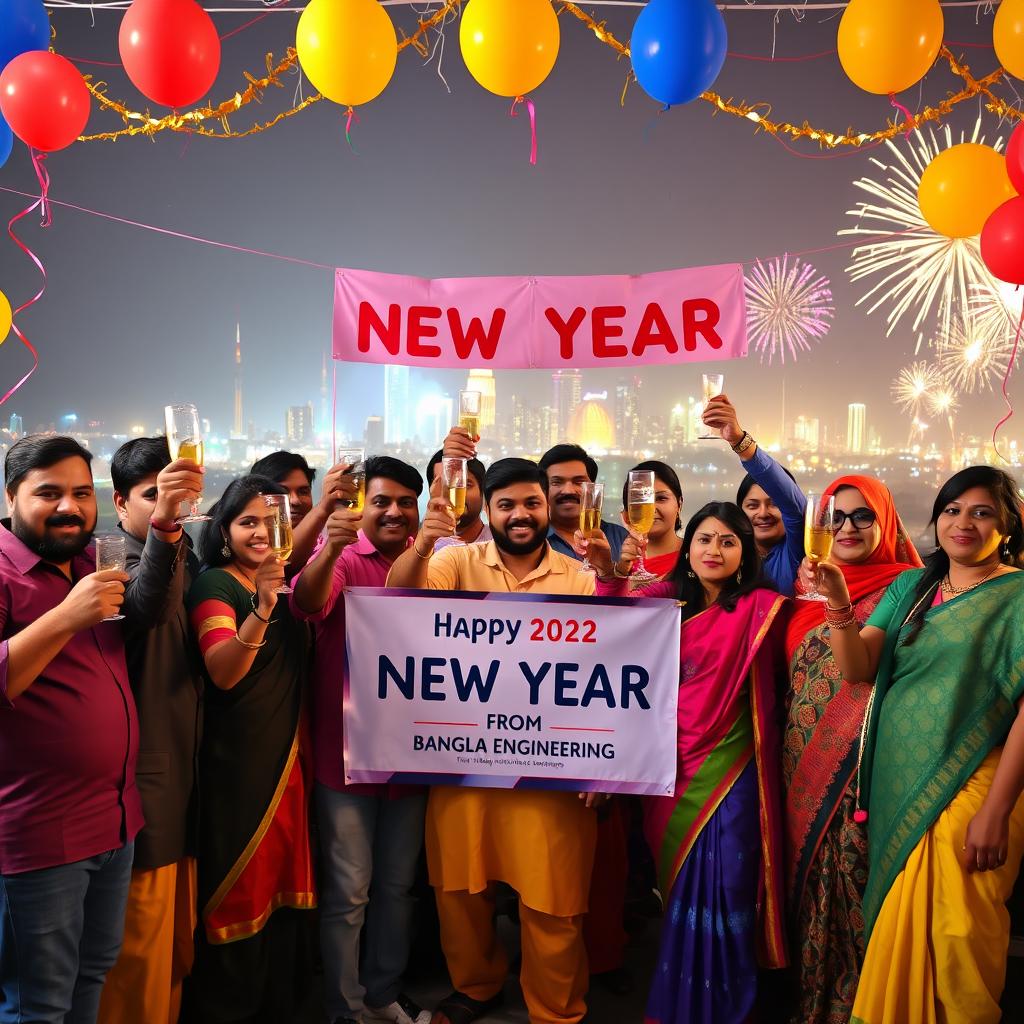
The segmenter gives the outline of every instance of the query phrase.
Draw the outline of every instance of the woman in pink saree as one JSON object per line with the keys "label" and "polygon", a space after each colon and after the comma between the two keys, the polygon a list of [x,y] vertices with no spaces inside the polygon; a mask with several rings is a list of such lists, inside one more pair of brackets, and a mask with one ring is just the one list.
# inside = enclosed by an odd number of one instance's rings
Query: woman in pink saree
{"label": "woman in pink saree", "polygon": [[[732,503],[710,503],[687,524],[679,563],[669,579],[632,591],[635,596],[668,598],[681,602],[682,627],[678,719],[678,777],[674,796],[645,798],[645,832],[656,859],[666,910],[660,949],[644,1024],[740,1024],[754,1019],[759,968],[785,967],[780,779],[780,745],[776,681],[784,676],[785,601],[762,577],[751,525],[745,515]],[[589,541],[589,558],[598,570],[598,595],[627,595],[630,564],[638,549],[634,540],[626,540],[620,562],[612,566],[608,545],[600,536]]]}

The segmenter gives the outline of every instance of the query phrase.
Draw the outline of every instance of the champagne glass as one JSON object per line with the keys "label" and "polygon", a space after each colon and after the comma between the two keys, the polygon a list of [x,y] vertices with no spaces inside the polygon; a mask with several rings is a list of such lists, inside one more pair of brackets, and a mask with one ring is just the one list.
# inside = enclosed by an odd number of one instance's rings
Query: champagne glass
{"label": "champagne glass", "polygon": [[833,548],[835,530],[834,523],[835,500],[833,496],[826,497],[819,495],[808,494],[805,515],[805,532],[804,541],[806,557],[815,566],[815,581],[808,590],[798,595],[798,599],[820,602],[824,602],[828,599],[818,592],[816,582],[818,564],[829,557]]}
{"label": "champagne glass", "polygon": [[459,426],[466,430],[472,440],[476,441],[480,436],[480,420],[482,397],[482,393],[475,391],[465,391],[459,391]]}
{"label": "champagne glass", "polygon": [[338,450],[336,457],[336,463],[348,464],[351,468],[344,474],[353,478],[357,486],[357,493],[355,498],[347,500],[347,507],[361,514],[365,504],[365,450],[361,448],[343,448]]}
{"label": "champagne glass", "polygon": [[[181,458],[191,459],[201,467],[204,462],[204,445],[199,417],[195,404],[165,405],[165,417],[166,435],[171,461]],[[189,513],[174,520],[179,524],[193,522],[208,521],[211,517],[200,512],[199,498],[190,503]]]}
{"label": "champagne glass", "polygon": [[627,517],[633,531],[641,540],[643,547],[632,576],[634,582],[641,584],[650,582],[659,578],[647,570],[642,551],[646,548],[647,536],[655,518],[655,475],[653,471],[643,470],[634,470],[629,472],[627,495]]}
{"label": "champagne glass", "polygon": [[[604,483],[586,481],[582,485],[580,504],[580,531],[583,537],[588,540],[600,532],[604,491]],[[585,553],[579,572],[595,572],[594,568],[589,561],[589,554]]]}
{"label": "champagne glass", "polygon": [[[265,518],[269,544],[274,555],[286,563],[291,556],[293,548],[293,537],[289,496],[282,494],[268,494],[263,496],[269,513]],[[285,582],[275,590],[277,594],[292,594],[292,588]]]}
{"label": "champagne glass", "polygon": [[[724,374],[709,374],[705,373],[702,377],[702,389],[705,409],[711,400],[721,394],[724,386]],[[704,424],[702,433],[698,435],[698,439],[722,439],[720,430],[708,427]]]}
{"label": "champagne glass", "polygon": [[[126,541],[124,536],[119,534],[101,534],[94,537],[96,556],[96,572],[111,570],[124,572],[126,567]],[[105,617],[102,621],[115,621],[124,619],[123,613]]]}
{"label": "champagne glass", "polygon": [[442,457],[442,470],[443,486],[448,497],[448,503],[456,522],[453,535],[457,533],[458,523],[465,514],[468,482],[468,462],[465,458],[449,457]]}

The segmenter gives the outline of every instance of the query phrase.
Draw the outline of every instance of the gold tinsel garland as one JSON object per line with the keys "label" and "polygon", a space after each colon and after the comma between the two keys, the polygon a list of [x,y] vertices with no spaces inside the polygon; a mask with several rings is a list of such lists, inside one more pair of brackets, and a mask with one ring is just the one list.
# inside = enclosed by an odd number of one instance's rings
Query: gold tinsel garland
{"label": "gold tinsel garland", "polygon": [[[1024,120],[1024,111],[996,96],[991,89],[1006,73],[1001,67],[979,80],[974,78],[968,65],[957,58],[944,46],[939,53],[964,84],[963,89],[932,106],[926,106],[908,122],[898,123],[888,120],[885,128],[869,132],[832,132],[814,127],[805,121],[801,125],[770,120],[771,105],[766,102],[733,101],[709,90],[699,98],[713,107],[713,113],[723,113],[749,120],[762,131],[795,139],[807,138],[828,149],[883,142],[922,124],[941,121],[959,104],[980,95],[986,99],[986,109],[1002,117]],[[298,68],[296,50],[289,48],[284,58],[275,64],[272,53],[266,55],[267,76],[257,79],[245,71],[248,87],[217,106],[206,105],[187,112],[154,117],[148,112],[136,112],[105,95],[105,82],[93,82],[85,75],[86,85],[101,107],[118,113],[126,125],[120,130],[81,136],[80,141],[113,141],[124,136],[153,135],[166,130],[193,133],[214,138],[240,138],[262,132],[324,99],[319,93],[310,96],[266,122],[256,124],[243,131],[232,131],[227,118],[253,101],[260,102],[269,86],[283,88],[282,76]],[[432,16],[420,19],[415,33],[399,41],[399,51],[411,46],[425,58],[430,54],[424,37],[460,7],[464,0],[446,0]],[[618,58],[630,56],[629,48],[612,34],[604,21],[597,21],[574,3],[565,1],[558,13],[568,12],[590,29],[598,40],[616,52]],[[629,72],[622,95],[623,101],[630,81],[635,77]],[[219,125],[219,129],[207,126],[206,121]]]}

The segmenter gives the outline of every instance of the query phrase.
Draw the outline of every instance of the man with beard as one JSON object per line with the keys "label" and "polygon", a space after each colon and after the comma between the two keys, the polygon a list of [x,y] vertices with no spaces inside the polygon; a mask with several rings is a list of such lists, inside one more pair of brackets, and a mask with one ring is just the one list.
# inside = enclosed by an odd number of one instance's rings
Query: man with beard
{"label": "man with beard", "polygon": [[95,1020],[105,975],[115,961],[121,941],[135,837],[143,822],[135,776],[139,729],[126,667],[121,623],[106,620],[124,608],[127,624],[156,620],[164,597],[158,587],[124,589],[130,577],[119,571],[97,572],[88,546],[98,519],[89,453],[70,437],[35,435],[18,440],[5,455],[5,487],[11,518],[0,524],[0,1000],[0,1019],[50,1022]]}
{"label": "man with beard", "polygon": [[[576,1024],[586,1015],[587,960],[582,931],[594,853],[596,814],[590,809],[604,799],[596,794],[581,795],[551,790],[488,789],[436,786],[431,789],[426,826],[428,865],[437,900],[443,947],[455,990],[435,1009],[434,1024],[470,1024],[499,1004],[509,962],[494,929],[495,883],[503,881],[518,891],[523,956],[520,980],[532,1024]],[[453,517],[436,481],[421,530],[412,548],[394,562],[387,586],[423,589],[574,595],[594,594],[594,576],[578,571],[578,562],[553,550],[548,542],[548,504],[544,471],[528,460],[508,457],[493,464],[485,476],[484,495],[493,539],[485,544],[450,546],[434,554],[435,541],[452,533]],[[456,427],[445,442],[461,443]]]}
{"label": "man with beard", "polygon": [[[482,511],[485,468],[478,459],[472,457],[467,459],[467,487],[465,512],[456,525],[455,535],[439,538],[435,544],[435,552],[451,544],[485,543],[493,538],[488,525],[483,522],[481,515]],[[427,465],[426,478],[428,485],[432,485],[442,472],[443,451],[439,450],[432,457]]]}
{"label": "man with beard", "polygon": [[[391,1024],[428,1024],[430,1016],[402,992],[401,985],[410,950],[413,904],[410,894],[422,845],[426,797],[420,788],[383,785],[347,785],[344,778],[342,717],[346,648],[344,591],[349,587],[383,587],[394,560],[410,545],[419,525],[418,499],[424,484],[416,468],[391,457],[372,457],[365,462],[366,486],[364,514],[340,507],[327,518],[324,543],[293,584],[292,607],[297,616],[315,623],[316,637],[313,690],[313,744],[316,803],[322,852],[320,924],[328,1017],[335,1024],[385,1021]],[[339,478],[340,498],[352,497],[351,477]]]}
{"label": "man with beard", "polygon": [[158,1024],[178,1021],[182,982],[192,966],[195,922],[195,831],[198,794],[196,789],[202,679],[197,650],[191,641],[184,597],[200,566],[180,525],[175,522],[181,503],[197,497],[202,491],[201,468],[190,460],[171,461],[165,436],[133,438],[118,449],[111,462],[114,502],[126,544],[126,570],[136,585],[157,587],[162,608],[156,622],[126,629],[125,640],[128,671],[141,727],[136,777],[146,825],[136,838],[124,938],[118,960],[106,978],[98,1019],[104,1024],[146,1020]]}
{"label": "man with beard", "polygon": [[[581,446],[573,444],[559,444],[545,452],[539,463],[541,469],[546,473],[550,523],[547,539],[554,550],[575,559],[581,558],[574,547],[574,535],[580,528],[580,518],[582,486],[586,481],[596,482],[598,474],[598,465]],[[620,524],[602,520],[601,529],[607,538],[613,552],[619,551],[629,532]]]}
{"label": "man with beard", "polygon": [[782,594],[793,597],[797,570],[804,556],[804,521],[806,498],[789,472],[758,446],[753,437],[740,426],[736,409],[724,394],[710,400],[703,413],[703,420],[706,425],[720,430],[723,437],[738,456],[746,472],[738,490],[736,501],[753,525],[756,543],[765,575],[775,583]]}

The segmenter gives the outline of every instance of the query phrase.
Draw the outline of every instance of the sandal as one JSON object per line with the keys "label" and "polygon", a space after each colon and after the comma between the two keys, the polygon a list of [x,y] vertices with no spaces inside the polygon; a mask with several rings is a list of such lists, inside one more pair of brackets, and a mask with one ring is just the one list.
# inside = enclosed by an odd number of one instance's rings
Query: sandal
{"label": "sandal", "polygon": [[437,1024],[442,1020],[450,1024],[471,1024],[503,1004],[505,995],[500,991],[491,999],[484,1001],[475,1000],[465,994],[455,991],[441,1001],[435,1009],[431,1024]]}

